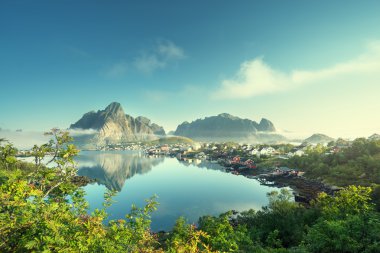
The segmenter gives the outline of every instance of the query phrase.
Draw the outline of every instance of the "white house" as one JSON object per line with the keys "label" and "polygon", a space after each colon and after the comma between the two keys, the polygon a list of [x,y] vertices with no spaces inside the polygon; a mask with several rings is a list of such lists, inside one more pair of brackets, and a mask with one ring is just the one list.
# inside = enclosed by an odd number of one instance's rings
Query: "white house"
{"label": "white house", "polygon": [[272,155],[276,150],[272,147],[265,147],[260,150],[260,155]]}
{"label": "white house", "polygon": [[191,152],[192,150],[192,148],[191,147],[183,146],[185,147],[181,147],[181,151],[187,152]]}
{"label": "white house", "polygon": [[249,152],[251,155],[258,155],[260,153],[258,149],[257,148],[255,148],[253,149]]}
{"label": "white house", "polygon": [[298,156],[302,156],[306,153],[304,151],[300,149],[300,150],[295,151],[294,154],[294,155]]}
{"label": "white house", "polygon": [[192,145],[192,149],[195,151],[200,149],[201,148],[201,144],[199,143],[193,143]]}

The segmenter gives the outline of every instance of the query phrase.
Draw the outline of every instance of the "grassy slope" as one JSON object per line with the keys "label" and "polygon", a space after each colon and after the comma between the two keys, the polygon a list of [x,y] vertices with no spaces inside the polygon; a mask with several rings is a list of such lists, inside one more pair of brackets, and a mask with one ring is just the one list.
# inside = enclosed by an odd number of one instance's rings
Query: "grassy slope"
{"label": "grassy slope", "polygon": [[153,145],[157,145],[174,144],[192,144],[195,142],[191,139],[186,137],[174,136],[172,137],[167,137],[161,138],[157,140],[147,142],[147,144]]}

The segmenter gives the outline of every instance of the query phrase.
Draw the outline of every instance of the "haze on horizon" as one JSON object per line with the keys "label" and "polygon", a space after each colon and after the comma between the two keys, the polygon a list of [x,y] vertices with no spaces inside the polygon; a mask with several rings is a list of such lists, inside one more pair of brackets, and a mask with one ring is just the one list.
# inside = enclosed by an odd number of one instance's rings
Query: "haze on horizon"
{"label": "haze on horizon", "polygon": [[226,112],[241,117],[258,121],[262,118],[270,119],[278,129],[304,136],[314,133],[322,133],[335,137],[367,137],[374,133],[380,133],[380,99],[380,28],[380,2],[372,0],[359,1],[237,1],[195,1],[179,3],[175,1],[62,1],[16,1],[6,0],[1,2],[0,15],[0,87],[0,128],[42,131],[55,127],[67,128],[88,111],[103,109],[113,101],[120,102],[126,113],[135,117],[141,115],[164,127],[166,131],[174,130],[179,123]]}

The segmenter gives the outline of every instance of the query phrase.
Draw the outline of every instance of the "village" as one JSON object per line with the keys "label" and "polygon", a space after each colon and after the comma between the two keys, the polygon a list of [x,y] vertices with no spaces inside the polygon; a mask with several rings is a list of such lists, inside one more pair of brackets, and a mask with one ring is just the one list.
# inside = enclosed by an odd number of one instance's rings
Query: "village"
{"label": "village", "polygon": [[[199,142],[164,144],[159,144],[153,145],[150,143],[140,142],[136,142],[116,144],[111,144],[97,147],[95,150],[100,151],[112,151],[139,150],[148,156],[160,156],[175,157],[180,161],[189,164],[198,165],[203,161],[218,164],[227,172],[236,175],[242,175],[251,178],[255,178],[292,177],[302,177],[304,173],[301,168],[290,168],[282,166],[282,162],[293,157],[300,157],[305,155],[314,150],[318,150],[325,153],[326,155],[339,152],[340,150],[349,146],[351,142],[343,141],[338,141],[331,145],[313,144],[304,142],[300,144],[278,144],[268,145],[260,144],[256,145],[250,144],[239,144],[234,142],[214,143],[203,143]],[[31,156],[31,150],[19,150],[18,156]]]}
{"label": "village", "polygon": [[304,172],[302,168],[290,168],[284,165],[289,158],[307,156],[312,152],[318,152],[323,155],[329,155],[339,152],[343,149],[349,147],[352,143],[342,140],[336,142],[327,144],[320,144],[302,143],[297,145],[287,144],[264,145],[239,144],[230,142],[226,143],[204,143],[184,144],[160,145],[149,147],[145,147],[144,151],[147,156],[163,156],[176,157],[179,161],[196,166],[202,166],[203,163],[214,163],[219,165],[225,172],[257,180],[264,185],[279,187],[291,187],[296,201],[307,204],[320,192],[325,192],[332,195],[338,189],[334,186],[325,185],[317,180],[312,180],[304,176]]}
{"label": "village", "polygon": [[304,173],[301,168],[290,168],[281,165],[283,161],[296,156],[303,156],[314,150],[318,150],[325,153],[326,155],[338,152],[343,148],[348,147],[349,142],[337,143],[333,143],[335,145],[303,143],[297,145],[287,144],[264,145],[240,144],[232,142],[218,143],[201,143],[197,142],[187,143],[165,144],[151,145],[144,143],[138,142],[125,144],[103,146],[100,150],[116,151],[121,150],[141,150],[148,156],[162,156],[175,157],[180,161],[190,164],[197,165],[204,161],[212,163],[216,163],[223,167],[225,171],[237,175],[242,175],[251,178],[291,177],[302,177]]}
{"label": "village", "polygon": [[[243,176],[248,178],[257,180],[263,185],[279,187],[292,187],[296,201],[307,203],[314,198],[317,193],[323,191],[332,194],[336,190],[320,182],[311,180],[307,177],[304,177],[304,168],[295,168],[291,166],[287,167],[287,160],[308,155],[313,152],[318,152],[319,154],[326,155],[337,153],[351,145],[351,141],[337,140],[336,142],[321,144],[313,144],[304,142],[300,144],[260,144],[256,145],[248,144],[239,144],[234,142],[214,143],[188,142],[182,142],[167,144],[155,144],[143,142],[112,144],[97,147],[94,151],[107,152],[122,152],[127,150],[140,151],[144,155],[148,157],[168,157],[175,158],[181,163],[194,166],[212,168],[238,176]],[[22,157],[33,156],[30,150],[26,151],[20,150],[17,156]]]}

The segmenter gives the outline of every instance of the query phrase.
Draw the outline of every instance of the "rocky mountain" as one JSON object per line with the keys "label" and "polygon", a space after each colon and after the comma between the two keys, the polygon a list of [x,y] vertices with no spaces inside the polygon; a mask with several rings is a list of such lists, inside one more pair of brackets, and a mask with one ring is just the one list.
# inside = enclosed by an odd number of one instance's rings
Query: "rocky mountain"
{"label": "rocky mountain", "polygon": [[304,140],[304,142],[310,143],[313,144],[323,143],[327,143],[331,141],[334,141],[334,138],[332,138],[326,135],[322,134],[313,134],[313,135]]}
{"label": "rocky mountain", "polygon": [[174,134],[178,136],[185,136],[196,140],[213,141],[241,141],[260,142],[264,142],[269,138],[271,142],[275,142],[281,139],[285,139],[286,138],[275,133],[276,130],[272,122],[266,119],[261,119],[260,123],[248,119],[244,119],[225,113],[223,113],[216,116],[207,117],[203,119],[198,119],[190,123],[186,121],[178,126]]}
{"label": "rocky mountain", "polygon": [[119,103],[113,102],[103,110],[89,112],[83,115],[83,117],[69,127],[71,129],[78,130],[93,130],[95,133],[74,137],[77,141],[88,144],[100,145],[109,144],[115,144],[124,142],[146,140],[153,140],[165,135],[164,129],[146,118],[141,116],[135,118],[125,113],[123,109]]}
{"label": "rocky mountain", "polygon": [[136,118],[137,121],[142,123],[150,127],[155,135],[164,136],[166,135],[165,131],[163,127],[151,122],[148,118],[140,116]]}

